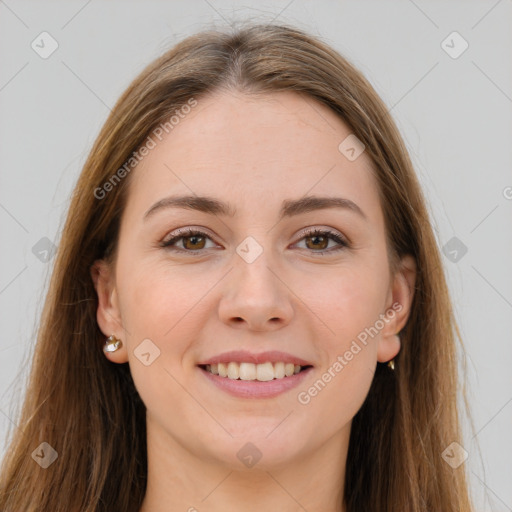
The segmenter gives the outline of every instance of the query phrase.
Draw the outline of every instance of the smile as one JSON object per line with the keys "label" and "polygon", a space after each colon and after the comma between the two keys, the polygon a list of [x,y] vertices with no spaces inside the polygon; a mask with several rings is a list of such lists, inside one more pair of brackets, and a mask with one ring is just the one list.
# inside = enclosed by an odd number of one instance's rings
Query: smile
{"label": "smile", "polygon": [[224,363],[201,365],[202,368],[214,375],[234,380],[255,381],[263,382],[290,377],[309,367],[307,366],[294,365],[293,363],[275,362],[267,362],[260,364],[256,364],[248,362],[231,362]]}

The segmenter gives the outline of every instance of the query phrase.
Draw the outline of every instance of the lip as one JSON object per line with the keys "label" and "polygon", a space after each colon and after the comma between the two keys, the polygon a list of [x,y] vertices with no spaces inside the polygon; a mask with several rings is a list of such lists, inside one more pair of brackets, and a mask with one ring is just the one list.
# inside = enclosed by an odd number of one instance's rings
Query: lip
{"label": "lip", "polygon": [[258,353],[253,353],[243,350],[236,350],[223,353],[201,362],[197,365],[202,365],[224,363],[235,362],[239,363],[246,362],[256,364],[262,364],[268,362],[274,363],[276,362],[293,363],[294,365],[307,366],[313,366],[310,362],[285,352],[279,351],[269,351]]}
{"label": "lip", "polygon": [[[300,372],[289,377],[284,377],[280,379],[274,379],[270,381],[247,381],[236,379],[232,379],[215,375],[203,368],[199,367],[199,371],[212,383],[225,392],[233,396],[241,398],[272,398],[281,394],[299,385],[308,375],[313,369],[312,365]],[[244,361],[249,362],[246,358]]]}

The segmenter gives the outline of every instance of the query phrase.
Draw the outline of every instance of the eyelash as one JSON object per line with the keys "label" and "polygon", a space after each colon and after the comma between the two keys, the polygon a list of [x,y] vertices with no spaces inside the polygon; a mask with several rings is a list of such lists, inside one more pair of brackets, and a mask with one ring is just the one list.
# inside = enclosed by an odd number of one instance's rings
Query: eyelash
{"label": "eyelash", "polygon": [[[347,240],[336,233],[330,230],[314,228],[303,232],[299,242],[305,238],[317,236],[327,236],[328,239],[333,240],[338,243],[341,247],[320,250],[322,251],[312,251],[313,254],[323,256],[329,253],[335,253],[339,251],[350,247],[350,246]],[[198,255],[206,249],[190,250],[181,249],[173,246],[174,243],[181,239],[196,236],[206,237],[211,240],[211,237],[206,233],[197,229],[185,228],[177,232],[176,235],[167,240],[161,242],[160,246],[167,249],[182,252],[189,253],[192,255]]]}

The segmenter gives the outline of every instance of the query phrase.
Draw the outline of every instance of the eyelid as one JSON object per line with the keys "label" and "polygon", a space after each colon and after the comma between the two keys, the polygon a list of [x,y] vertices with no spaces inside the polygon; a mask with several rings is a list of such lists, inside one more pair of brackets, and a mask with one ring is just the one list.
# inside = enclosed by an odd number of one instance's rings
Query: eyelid
{"label": "eyelid", "polygon": [[[351,247],[352,245],[349,239],[337,230],[333,228],[318,226],[304,227],[300,233],[296,241],[291,245],[295,245],[305,238],[313,236],[326,236],[328,240],[335,241],[339,246],[327,249],[323,249],[318,251],[303,249],[313,254],[320,255],[332,254]],[[176,243],[179,239],[195,236],[205,237],[216,243],[215,239],[207,229],[202,227],[186,226],[188,227],[178,229],[165,237],[159,244],[159,246],[180,253],[188,253],[192,255],[198,255],[205,252],[208,249],[187,250],[171,245]]]}
{"label": "eyelid", "polygon": [[[208,238],[216,244],[215,237],[205,228],[192,226],[188,226],[183,228],[179,228],[166,235],[159,245],[165,247],[169,247],[167,244],[170,242],[189,237],[194,236],[203,236]],[[194,252],[192,251],[183,251],[186,252]]]}
{"label": "eyelid", "polygon": [[333,237],[339,238],[342,242],[350,247],[351,243],[347,236],[342,233],[336,229],[325,226],[319,226],[315,226],[303,228],[299,235],[301,237],[296,241],[299,241],[306,236],[310,236],[316,232],[329,234]]}

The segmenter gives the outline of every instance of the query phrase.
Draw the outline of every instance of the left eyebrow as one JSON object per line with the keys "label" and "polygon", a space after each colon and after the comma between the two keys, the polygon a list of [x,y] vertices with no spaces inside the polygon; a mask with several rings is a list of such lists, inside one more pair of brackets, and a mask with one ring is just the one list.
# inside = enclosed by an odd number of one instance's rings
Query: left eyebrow
{"label": "left eyebrow", "polygon": [[[186,195],[184,196],[174,196],[161,199],[150,207],[145,213],[143,217],[145,220],[160,210],[171,208],[179,208],[193,210],[215,215],[222,215],[232,217],[236,215],[236,209],[230,204],[208,196],[202,196]],[[347,198],[335,197],[306,196],[298,199],[291,199],[283,201],[279,216],[279,220],[316,210],[335,208],[339,208],[354,212],[367,221],[367,216],[357,204]]]}

